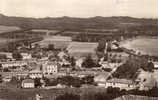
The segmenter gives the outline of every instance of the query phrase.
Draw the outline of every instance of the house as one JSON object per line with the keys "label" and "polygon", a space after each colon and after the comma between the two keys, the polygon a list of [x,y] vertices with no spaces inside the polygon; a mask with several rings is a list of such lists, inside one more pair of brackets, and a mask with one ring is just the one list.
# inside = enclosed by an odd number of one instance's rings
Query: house
{"label": "house", "polygon": [[42,69],[43,74],[46,75],[51,75],[59,73],[58,72],[58,65],[56,61],[52,62],[45,62],[47,63],[43,64]]}
{"label": "house", "polygon": [[136,88],[135,87],[134,82],[131,80],[123,79],[114,78],[107,80],[106,84],[106,88],[111,87],[117,87],[121,89],[125,89],[128,90]]}
{"label": "house", "polygon": [[155,70],[156,69],[158,69],[158,62],[153,62]]}
{"label": "house", "polygon": [[10,82],[12,78],[11,76],[5,76],[5,78],[4,76],[2,80],[5,82]]}
{"label": "house", "polygon": [[66,56],[68,55],[63,51],[62,51],[60,52],[59,52],[57,56],[61,59],[62,59]]}
{"label": "house", "polygon": [[29,72],[29,77],[33,79],[38,78],[42,78],[43,76],[43,74],[41,70],[40,69],[36,69]]}
{"label": "house", "polygon": [[27,62],[25,61],[9,61],[5,62],[0,62],[1,65],[2,63],[2,67],[5,68],[9,68],[15,66],[23,66],[27,65]]}
{"label": "house", "polygon": [[102,73],[94,77],[94,82],[96,82],[99,87],[106,87],[106,83],[108,76],[109,78],[110,73],[109,72],[106,72]]}
{"label": "house", "polygon": [[77,68],[81,68],[82,66],[83,61],[84,63],[84,58],[80,58],[76,60],[75,64]]}
{"label": "house", "polygon": [[86,56],[91,55],[93,59],[97,59],[96,56],[97,58],[96,54],[96,50],[98,46],[98,43],[94,43],[84,42],[71,42],[67,48],[68,53],[69,55],[75,57],[73,58],[78,59],[84,57],[88,57]]}
{"label": "house", "polygon": [[100,64],[102,68],[112,68],[112,69],[121,65],[122,63],[115,62],[115,63],[110,62],[106,61],[100,61],[99,64]]}
{"label": "house", "polygon": [[22,57],[24,60],[27,59],[31,59],[32,57],[32,55],[28,53],[21,53]]}
{"label": "house", "polygon": [[24,88],[34,88],[35,86],[34,80],[32,79],[26,79],[22,81],[21,87]]}

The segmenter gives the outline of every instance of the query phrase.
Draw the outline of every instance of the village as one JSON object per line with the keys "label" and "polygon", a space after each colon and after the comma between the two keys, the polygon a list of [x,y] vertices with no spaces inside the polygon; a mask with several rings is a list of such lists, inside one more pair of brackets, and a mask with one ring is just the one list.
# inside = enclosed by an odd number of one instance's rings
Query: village
{"label": "village", "polygon": [[[25,43],[16,46],[16,51],[12,52],[0,52],[0,78],[2,86],[16,79],[16,86],[14,83],[14,87],[21,89],[37,88],[42,89],[67,88],[74,88],[72,87],[78,88],[82,87],[82,88],[90,86],[106,88],[110,87],[123,89],[128,90],[137,89],[146,91],[158,86],[158,77],[157,79],[158,71],[158,62],[148,58],[149,59],[142,60],[147,62],[147,68],[141,67],[137,68],[133,72],[125,73],[134,69],[128,69],[127,62],[131,64],[129,67],[133,67],[132,63],[128,61],[132,61],[134,59],[135,64],[139,62],[138,59],[142,59],[145,58],[141,56],[140,52],[136,52],[125,48],[120,46],[120,42],[116,40],[108,40],[102,39],[98,42],[87,42],[73,41],[72,36],[50,35],[44,37],[43,41],[34,42],[28,45]],[[123,68],[124,72],[119,69]],[[126,68],[123,66],[127,66]],[[148,66],[150,66],[150,70]]]}

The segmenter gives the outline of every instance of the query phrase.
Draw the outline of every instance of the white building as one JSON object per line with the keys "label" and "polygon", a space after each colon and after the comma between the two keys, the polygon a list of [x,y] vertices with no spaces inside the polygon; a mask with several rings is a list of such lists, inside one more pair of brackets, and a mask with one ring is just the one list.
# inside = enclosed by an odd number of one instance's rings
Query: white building
{"label": "white building", "polygon": [[50,75],[57,74],[58,70],[58,67],[57,62],[53,61],[55,62],[47,62],[44,64],[43,64],[42,68],[43,66],[42,70],[44,75]]}
{"label": "white building", "polygon": [[153,62],[155,70],[156,69],[158,69],[158,62]]}
{"label": "white building", "polygon": [[31,59],[32,57],[32,55],[28,53],[21,53],[21,54],[24,60],[25,59]]}
{"label": "white building", "polygon": [[9,61],[5,62],[0,62],[1,63],[3,68],[9,68],[15,66],[22,66],[27,65],[27,62],[25,61]]}
{"label": "white building", "polygon": [[29,72],[29,77],[33,79],[38,78],[42,78],[43,76],[43,74],[41,70],[36,69]]}
{"label": "white building", "polygon": [[94,78],[94,82],[96,82],[99,87],[106,87],[106,83],[108,76],[109,78],[110,73],[109,72],[105,72],[101,74],[100,74],[95,77]]}
{"label": "white building", "polygon": [[34,88],[35,86],[34,80],[30,79],[26,79],[24,80],[23,80],[21,85],[23,89],[24,88]]}
{"label": "white building", "polygon": [[128,90],[136,88],[135,87],[134,83],[133,82],[133,81],[125,79],[121,79],[113,78],[109,80],[107,80],[106,84],[106,88],[111,87],[117,87],[121,89],[125,89]]}
{"label": "white building", "polygon": [[82,66],[83,61],[84,63],[84,58],[80,58],[78,59],[77,59],[75,63],[76,67],[81,68]]}

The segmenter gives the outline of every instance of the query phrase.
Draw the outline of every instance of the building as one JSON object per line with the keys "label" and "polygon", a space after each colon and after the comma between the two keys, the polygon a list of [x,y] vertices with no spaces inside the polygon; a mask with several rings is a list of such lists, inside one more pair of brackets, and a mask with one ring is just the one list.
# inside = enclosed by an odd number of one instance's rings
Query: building
{"label": "building", "polygon": [[9,68],[15,66],[23,66],[27,65],[27,62],[25,61],[8,61],[6,62],[0,62],[0,64],[1,64],[3,68]]}
{"label": "building", "polygon": [[32,79],[26,79],[24,80],[23,80],[21,85],[23,89],[24,88],[34,88],[35,86],[34,80]]}
{"label": "building", "polygon": [[132,80],[122,79],[113,78],[108,80],[107,80],[106,84],[106,88],[109,87],[117,87],[121,89],[125,89],[128,90],[136,88],[135,87],[135,86]]}
{"label": "building", "polygon": [[33,70],[29,72],[29,77],[33,79],[38,78],[42,78],[43,76],[43,74],[41,70],[37,69]]}
{"label": "building", "polygon": [[155,70],[156,69],[158,69],[158,62],[153,62]]}
{"label": "building", "polygon": [[94,77],[94,82],[96,82],[99,87],[106,87],[106,83],[108,76],[109,78],[110,73],[109,72],[106,72],[102,73]]}
{"label": "building", "polygon": [[69,46],[68,45],[67,50],[69,55],[75,57],[73,58],[78,59],[84,57],[88,57],[86,56],[91,55],[93,59],[94,57],[94,60],[97,56],[96,55],[96,50],[98,46],[98,43],[94,43],[84,42],[71,42]]}
{"label": "building", "polygon": [[28,53],[21,53],[22,57],[24,60],[27,59],[31,59],[32,57],[32,55]]}
{"label": "building", "polygon": [[11,76],[5,76],[5,78],[4,76],[2,80],[5,82],[10,82],[12,78]]}
{"label": "building", "polygon": [[57,56],[60,58],[58,59],[64,59],[65,55],[67,57],[68,56],[64,51],[60,51],[62,52],[59,52]]}
{"label": "building", "polygon": [[47,63],[43,64],[42,69],[44,75],[51,75],[59,73],[58,72],[58,66],[57,62],[53,61],[55,62],[45,62]]}
{"label": "building", "polygon": [[82,68],[82,63],[84,62],[84,58],[80,58],[76,60],[75,64],[77,68]]}
{"label": "building", "polygon": [[113,63],[106,61],[100,61],[99,64],[100,64],[102,68],[111,68],[112,69],[121,65],[123,63],[119,63],[115,62],[117,63]]}

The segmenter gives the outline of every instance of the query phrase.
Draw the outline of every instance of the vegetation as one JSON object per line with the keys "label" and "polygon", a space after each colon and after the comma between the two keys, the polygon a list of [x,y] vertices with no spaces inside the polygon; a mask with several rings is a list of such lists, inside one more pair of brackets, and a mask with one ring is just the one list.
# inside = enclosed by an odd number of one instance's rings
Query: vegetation
{"label": "vegetation", "polygon": [[35,87],[41,87],[42,84],[40,80],[42,79],[39,78],[35,78],[34,80],[35,84]]}
{"label": "vegetation", "polygon": [[67,93],[64,94],[59,96],[54,100],[80,100],[80,96],[78,95]]}
{"label": "vegetation", "polygon": [[94,61],[90,55],[88,55],[82,64],[82,67],[87,68],[100,67],[100,65],[95,62]]}
{"label": "vegetation", "polygon": [[48,46],[48,50],[52,50],[53,52],[54,48],[54,44],[49,44]]}
{"label": "vegetation", "polygon": [[2,83],[2,75],[0,73],[0,83]]}
{"label": "vegetation", "polygon": [[12,55],[13,58],[17,60],[22,60],[23,57],[22,56],[19,52],[13,52]]}
{"label": "vegetation", "polygon": [[143,70],[147,71],[152,72],[154,68],[154,64],[152,62],[148,62],[147,59],[140,57],[142,58],[138,57],[139,58],[135,57],[133,57],[129,58],[126,62],[127,63],[125,63],[119,67],[118,68],[113,74],[114,77],[121,78],[134,79],[136,78],[138,69],[142,68]]}
{"label": "vegetation", "polygon": [[81,78],[69,76],[64,76],[62,77],[57,79],[59,84],[62,84],[67,86],[80,87],[82,85],[82,81],[79,79]]}
{"label": "vegetation", "polygon": [[102,52],[104,52],[106,46],[106,42],[105,39],[101,39],[98,44],[97,51]]}
{"label": "vegetation", "polygon": [[111,72],[113,70],[110,68],[103,68],[101,69],[107,72]]}

